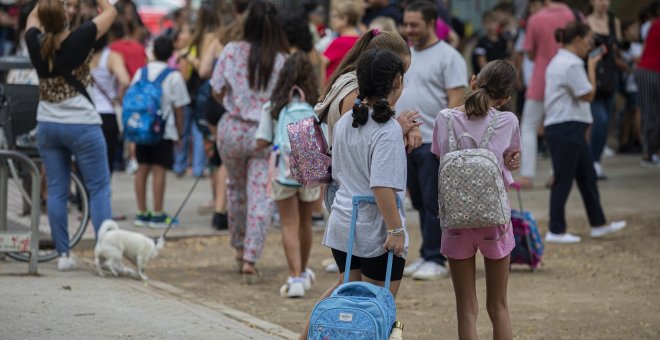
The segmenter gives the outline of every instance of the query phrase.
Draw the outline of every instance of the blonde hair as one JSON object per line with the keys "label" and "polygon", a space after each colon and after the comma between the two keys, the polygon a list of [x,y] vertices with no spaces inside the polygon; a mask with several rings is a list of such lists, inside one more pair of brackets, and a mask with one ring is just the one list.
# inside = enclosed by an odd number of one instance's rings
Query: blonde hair
{"label": "blonde hair", "polygon": [[357,6],[354,2],[350,1],[342,1],[332,5],[332,10],[336,11],[339,16],[345,17],[349,26],[357,26],[359,22],[360,18],[360,12]]}
{"label": "blonde hair", "polygon": [[395,20],[389,17],[380,16],[375,18],[370,22],[369,29],[374,29],[378,28],[382,31],[397,32],[397,29]]}

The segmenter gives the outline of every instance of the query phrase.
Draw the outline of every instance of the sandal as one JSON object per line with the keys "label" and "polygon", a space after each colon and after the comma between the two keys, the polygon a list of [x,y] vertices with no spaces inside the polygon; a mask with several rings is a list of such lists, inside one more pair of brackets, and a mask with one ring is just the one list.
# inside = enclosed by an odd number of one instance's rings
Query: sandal
{"label": "sandal", "polygon": [[259,271],[255,269],[255,272],[249,272],[241,271],[241,283],[249,285],[257,284],[260,283],[261,279],[261,275]]}

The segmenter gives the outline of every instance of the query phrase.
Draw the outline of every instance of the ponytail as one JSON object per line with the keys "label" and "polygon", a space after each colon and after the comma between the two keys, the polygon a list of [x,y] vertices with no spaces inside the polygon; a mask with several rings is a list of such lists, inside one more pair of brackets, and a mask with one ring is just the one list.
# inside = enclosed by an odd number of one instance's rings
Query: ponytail
{"label": "ponytail", "polygon": [[52,71],[53,67],[53,62],[54,56],[56,49],[55,37],[53,33],[47,32],[43,35],[42,47],[41,45],[40,55],[42,60],[47,63],[49,71]]}
{"label": "ponytail", "polygon": [[[395,112],[391,108],[386,98],[379,99],[372,105],[373,111],[371,118],[378,123],[385,123],[394,116]],[[353,107],[352,117],[353,117],[352,127],[357,128],[366,124],[369,117],[369,107],[361,101],[365,98],[358,97]]]}
{"label": "ponytail", "polygon": [[490,97],[485,87],[481,87],[469,94],[465,99],[465,112],[468,117],[477,116],[482,116],[488,112],[489,106],[490,100],[489,102]]}
{"label": "ponytail", "polygon": [[477,89],[465,97],[465,112],[468,118],[475,117],[481,117],[487,115],[491,105],[491,101],[495,100],[506,99],[512,95],[516,77],[516,69],[511,63],[503,60],[497,60],[488,63],[477,76],[476,83]]}
{"label": "ponytail", "polygon": [[353,120],[352,125],[353,128],[357,128],[366,124],[368,119],[368,107],[361,101],[365,98],[362,96],[358,96],[353,107],[353,111],[352,116]]}

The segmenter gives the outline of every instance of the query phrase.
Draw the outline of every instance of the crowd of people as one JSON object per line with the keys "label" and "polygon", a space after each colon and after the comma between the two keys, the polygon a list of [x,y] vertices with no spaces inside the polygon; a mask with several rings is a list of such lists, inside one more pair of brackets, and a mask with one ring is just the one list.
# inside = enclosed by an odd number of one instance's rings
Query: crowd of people
{"label": "crowd of people", "polygon": [[[483,14],[482,36],[466,40],[464,25],[448,13],[448,1],[419,0],[392,5],[388,0],[333,1],[328,9],[315,2],[305,2],[302,9],[279,10],[267,0],[232,0],[230,9],[216,1],[203,2],[194,12],[188,5],[167,16],[168,26],[152,38],[131,0],[119,0],[114,6],[107,0],[36,0],[17,25],[20,39],[15,52],[29,56],[36,70],[12,76],[39,84],[38,145],[48,180],[48,214],[60,259],[57,267],[63,271],[75,267],[67,242],[65,210],[68,176],[73,156],[89,193],[92,220],[96,231],[104,220],[112,218],[110,183],[111,172],[123,168],[134,175],[136,206],[135,225],[157,228],[179,223],[163,210],[168,170],[177,175],[210,176],[214,197],[212,227],[229,230],[238,272],[248,284],[261,279],[258,264],[276,206],[282,228],[282,244],[290,275],[279,293],[284,297],[302,297],[315,281],[315,273],[309,268],[313,220],[329,212],[322,244],[331,249],[334,269],[343,274],[348,256],[352,256],[349,278],[384,285],[388,250],[395,252],[390,289],[395,296],[404,275],[419,280],[435,280],[451,274],[457,301],[459,338],[476,339],[475,256],[478,248],[485,257],[488,292],[487,308],[497,340],[512,338],[506,296],[510,253],[515,243],[510,224],[454,230],[442,228],[438,200],[438,171],[443,157],[455,149],[454,131],[460,145],[469,145],[468,135],[495,154],[506,187],[515,181],[511,172],[520,168],[519,185],[528,189],[533,183],[540,144],[552,158],[548,243],[579,243],[580,237],[567,232],[564,210],[574,179],[578,183],[594,239],[623,229],[626,221],[607,222],[600,202],[597,180],[607,178],[600,162],[607,149],[610,120],[616,119],[619,152],[641,151],[643,166],[660,166],[660,133],[658,95],[660,91],[660,4],[654,1],[635,22],[620,22],[609,9],[609,0],[591,0],[591,10],[585,14],[559,0],[505,1]],[[332,183],[308,189],[282,180],[275,174],[283,151],[274,147],[283,133],[276,125],[292,102],[308,105],[325,124],[332,157]],[[161,113],[165,120],[163,139],[155,145],[123,144],[118,119],[122,100],[131,87],[145,79],[162,86]],[[418,256],[409,253],[405,209],[401,203],[408,199],[418,214],[422,238]],[[376,205],[361,207],[353,254],[347,254],[353,195],[375,195]],[[625,104],[620,114],[614,112],[616,94],[624,93]],[[152,206],[148,208],[147,180],[152,175]],[[341,276],[322,296],[326,297],[343,282]]]}

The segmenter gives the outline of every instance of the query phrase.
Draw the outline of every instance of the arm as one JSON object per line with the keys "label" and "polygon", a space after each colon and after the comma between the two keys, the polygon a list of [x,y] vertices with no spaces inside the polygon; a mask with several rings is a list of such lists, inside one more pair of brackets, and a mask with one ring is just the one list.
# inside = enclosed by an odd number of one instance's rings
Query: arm
{"label": "arm", "polygon": [[117,12],[114,6],[107,0],[99,0],[98,4],[101,10],[100,14],[97,15],[93,20],[97,28],[97,34],[96,38],[97,40],[107,32],[117,16]]}
{"label": "arm", "polygon": [[352,109],[354,105],[357,98],[357,91],[353,91],[341,100],[340,105],[340,116]]}
{"label": "arm", "polygon": [[602,60],[602,55],[588,59],[587,66],[589,82],[591,83],[592,88],[590,92],[577,98],[580,100],[591,102],[594,98],[596,94],[596,68],[598,61]]}
{"label": "arm", "polygon": [[213,63],[215,59],[221,52],[223,47],[219,40],[216,39],[212,41],[207,49],[205,49],[201,58],[200,65],[198,71],[199,76],[204,79],[210,78],[213,68]]}
{"label": "arm", "polygon": [[457,88],[449,89],[445,92],[447,92],[448,104],[448,108],[454,108],[462,105],[463,104],[463,100],[465,93],[465,88],[463,87],[459,87]]}
{"label": "arm", "polygon": [[184,127],[184,107],[176,107],[174,108],[175,118],[175,122],[177,130],[180,139],[183,135]]}
{"label": "arm", "polygon": [[40,29],[41,25],[41,24],[38,18],[38,5],[39,7],[38,3],[32,10],[27,18],[26,31],[31,28],[35,28]]}
{"label": "arm", "polygon": [[130,77],[127,70],[126,70],[123,58],[121,55],[115,52],[111,52],[108,61],[108,67],[111,73],[117,78],[118,84],[118,99],[122,102],[124,94],[130,83]]}
{"label": "arm", "polygon": [[[396,203],[396,193],[392,188],[380,187],[374,187],[372,190],[376,199],[378,208],[383,217],[387,230],[394,230],[402,227],[402,223]],[[396,256],[402,255],[404,250],[404,233],[402,232],[399,234],[395,235],[388,233],[384,247],[387,250],[392,250]]]}

